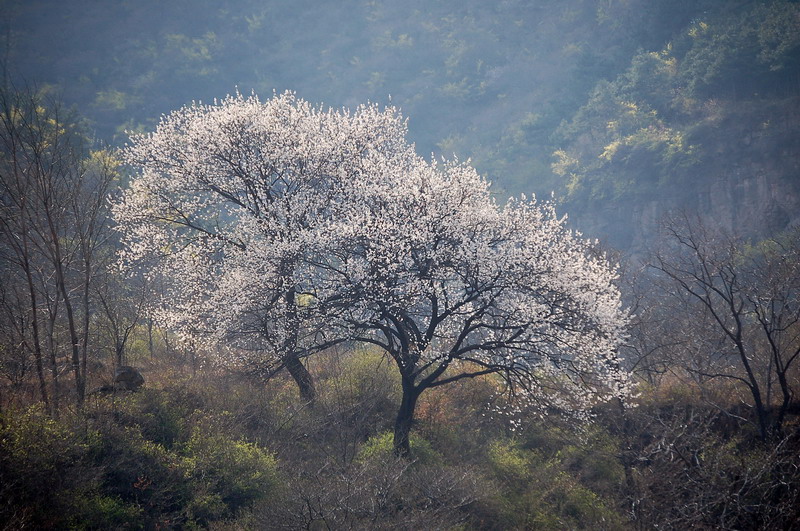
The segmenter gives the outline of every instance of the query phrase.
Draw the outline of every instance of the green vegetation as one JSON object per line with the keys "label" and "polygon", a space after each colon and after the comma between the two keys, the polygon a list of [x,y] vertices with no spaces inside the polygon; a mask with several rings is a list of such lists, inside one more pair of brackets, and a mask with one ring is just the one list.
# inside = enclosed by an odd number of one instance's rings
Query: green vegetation
{"label": "green vegetation", "polygon": [[[259,446],[237,438],[218,424],[224,412],[207,413],[199,410],[205,403],[175,388],[168,390],[149,389],[138,394],[96,399],[83,414],[63,414],[56,422],[37,406],[5,409],[0,420],[1,476],[3,480],[3,520],[15,527],[101,529],[125,526],[137,529],[157,527],[205,527],[212,521],[235,517],[258,501],[277,494],[280,487],[279,474],[274,456]],[[169,427],[153,419],[166,417],[185,419]],[[174,428],[167,436],[165,429]]]}
{"label": "green vegetation", "polygon": [[[709,207],[702,197],[725,192],[715,189],[715,181],[728,180],[735,186],[741,186],[755,174],[768,174],[769,181],[796,183],[795,162],[788,162],[800,148],[800,130],[796,114],[800,77],[800,12],[796,4],[784,2],[755,3],[745,2],[729,9],[704,11],[673,37],[662,49],[636,53],[625,71],[594,88],[587,103],[557,130],[563,147],[557,151],[553,171],[562,177],[571,210],[584,213],[579,221],[586,222],[594,216],[602,218],[598,205],[641,205],[658,200],[663,211],[671,207],[698,210]],[[783,228],[786,221],[765,218],[748,236]],[[618,237],[613,243],[627,248],[631,242]],[[630,216],[616,222],[636,222]]]}
{"label": "green vegetation", "polygon": [[[210,101],[238,90],[268,96],[272,91],[297,90],[299,97],[337,107],[369,101],[397,104],[410,119],[410,133],[420,152],[468,158],[492,179],[501,199],[524,192],[547,197],[554,191],[584,233],[608,238],[619,248],[641,247],[654,229],[645,219],[645,234],[635,234],[630,225],[643,225],[637,201],[659,200],[658,214],[673,208],[708,208],[703,197],[717,193],[720,179],[739,185],[755,172],[784,182],[788,194],[799,196],[792,174],[800,144],[796,109],[800,68],[798,4],[785,0],[749,1],[732,4],[711,0],[610,0],[468,2],[293,2],[224,1],[205,6],[201,1],[101,3],[5,0],[4,4],[7,62],[15,76],[55,88],[87,117],[98,137],[118,146],[126,141],[126,132],[152,129],[160,116],[193,100]],[[791,222],[795,203],[775,200],[777,212],[765,218],[753,234],[781,229]]]}
{"label": "green vegetation", "polygon": [[[495,177],[505,193],[562,191],[547,166],[557,144],[551,136],[562,120],[571,115],[586,101],[587,94],[599,80],[610,79],[622,72],[638,49],[658,50],[695,17],[721,8],[713,2],[663,0],[609,1],[527,1],[406,2],[372,1],[267,3],[251,0],[207,3],[182,0],[164,4],[156,1],[101,3],[6,0],[4,4],[12,64],[28,79],[59,85],[69,103],[77,104],[93,123],[101,138],[124,142],[124,130],[153,126],[158,116],[194,100],[210,101],[239,89],[246,94],[252,89],[265,96],[273,90],[297,90],[300,97],[336,107],[370,101],[387,102],[389,98],[413,119],[409,126],[420,153],[436,152],[473,158],[480,169]],[[59,60],[59,52],[69,50],[70,61]]]}
{"label": "green vegetation", "polygon": [[[147,375],[161,375],[138,392],[92,397],[82,415],[65,412],[56,421],[36,405],[5,408],[0,421],[0,470],[3,520],[17,527],[93,529],[175,527],[220,529],[333,527],[379,528],[432,526],[471,529],[623,529],[654,526],[683,527],[689,524],[748,528],[781,526],[796,517],[793,501],[800,491],[796,436],[767,447],[756,443],[739,422],[699,400],[690,386],[676,382],[642,390],[642,397],[625,409],[610,405],[597,410],[595,422],[580,428],[554,419],[527,418],[515,432],[486,406],[494,383],[489,379],[465,383],[455,397],[438,391],[423,399],[424,414],[411,441],[412,460],[395,458],[386,417],[351,417],[364,403],[355,395],[324,394],[313,408],[301,407],[290,381],[279,377],[265,383],[208,368],[189,378],[186,361],[162,359],[142,362]],[[380,386],[382,360],[374,359],[367,373],[362,357],[329,352],[311,365],[322,389],[329,389],[359,370],[359,381],[373,389],[370,401],[393,392]],[[457,400],[462,413],[442,417],[441,400]],[[786,432],[798,428],[793,419]]]}

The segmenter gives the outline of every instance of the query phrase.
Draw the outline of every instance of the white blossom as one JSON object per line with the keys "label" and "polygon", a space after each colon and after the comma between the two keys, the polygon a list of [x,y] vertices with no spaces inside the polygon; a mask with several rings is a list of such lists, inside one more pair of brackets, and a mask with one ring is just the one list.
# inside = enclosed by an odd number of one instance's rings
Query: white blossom
{"label": "white blossom", "polygon": [[203,338],[224,346],[231,358],[249,364],[260,358],[270,365],[288,352],[310,352],[331,340],[348,338],[380,345],[392,356],[409,387],[420,391],[461,378],[493,373],[503,376],[516,395],[582,411],[598,400],[629,393],[629,383],[615,355],[628,323],[615,283],[616,269],[585,240],[567,229],[551,204],[520,198],[501,206],[492,199],[489,184],[469,163],[425,161],[406,140],[406,124],[396,109],[367,105],[352,111],[318,109],[286,92],[265,101],[236,94],[212,105],[194,104],[164,117],[154,133],[133,137],[123,156],[138,172],[114,209],[125,247],[120,260],[143,268],[165,285],[154,311],[164,323],[188,337]]}

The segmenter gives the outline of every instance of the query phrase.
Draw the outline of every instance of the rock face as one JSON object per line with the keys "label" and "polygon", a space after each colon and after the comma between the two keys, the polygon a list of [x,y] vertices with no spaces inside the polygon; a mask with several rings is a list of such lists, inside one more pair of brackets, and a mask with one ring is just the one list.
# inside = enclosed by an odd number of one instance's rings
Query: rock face
{"label": "rock face", "polygon": [[145,381],[143,376],[136,368],[129,366],[120,366],[115,370],[114,383],[115,388],[121,390],[128,390],[132,391],[141,387]]}
{"label": "rock face", "polygon": [[634,255],[645,253],[649,245],[656,239],[665,216],[683,212],[700,217],[732,233],[757,241],[787,229],[800,226],[800,157],[784,157],[782,164],[754,163],[708,175],[688,189],[666,191],[659,197],[628,206],[617,203],[596,204],[582,212],[569,212],[575,226],[587,236],[599,238],[612,247]]}
{"label": "rock face", "polygon": [[706,197],[700,197],[700,211],[707,211],[724,227],[748,237],[766,236],[800,223],[800,189],[798,185],[800,174],[795,174],[794,178],[778,177],[766,167],[750,167],[753,171],[749,174],[735,173],[719,176],[708,188]]}

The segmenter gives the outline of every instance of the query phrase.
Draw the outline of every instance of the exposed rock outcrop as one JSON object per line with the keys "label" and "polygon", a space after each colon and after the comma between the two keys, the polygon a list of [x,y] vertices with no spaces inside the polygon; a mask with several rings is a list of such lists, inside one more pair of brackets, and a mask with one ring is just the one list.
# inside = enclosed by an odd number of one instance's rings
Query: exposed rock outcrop
{"label": "exposed rock outcrop", "polygon": [[144,378],[140,372],[135,368],[131,366],[120,366],[115,370],[114,383],[115,388],[119,390],[136,390],[142,386],[145,382]]}

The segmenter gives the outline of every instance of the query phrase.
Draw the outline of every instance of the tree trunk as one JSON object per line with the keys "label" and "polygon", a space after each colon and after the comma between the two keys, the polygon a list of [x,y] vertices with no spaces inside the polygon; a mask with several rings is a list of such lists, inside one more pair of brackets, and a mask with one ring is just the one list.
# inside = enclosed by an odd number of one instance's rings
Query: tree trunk
{"label": "tree trunk", "polygon": [[56,298],[52,301],[53,305],[50,311],[49,319],[47,329],[47,335],[50,367],[53,385],[52,408],[54,418],[58,418],[60,395],[60,389],[57,354],[57,348],[55,338],[55,327],[57,316],[57,294]]}
{"label": "tree trunk", "polygon": [[314,403],[316,399],[316,392],[312,377],[306,368],[302,363],[296,354],[291,354],[286,357],[285,361],[285,365],[288,371],[297,384],[299,389],[302,400],[308,403]]}
{"label": "tree trunk", "polygon": [[39,383],[41,398],[48,410],[50,407],[46,383],[44,375],[39,328],[38,306],[35,289],[27,254],[27,237],[23,234],[23,240],[25,248],[25,253],[23,260],[31,305],[31,323],[33,335],[33,351],[36,371]]}
{"label": "tree trunk", "polygon": [[82,296],[82,316],[81,361],[81,380],[85,387],[88,377],[88,370],[87,366],[90,320],[90,299],[89,295],[91,279],[91,274],[90,259],[85,257],[84,268],[85,266],[83,291]]}
{"label": "tree trunk", "polygon": [[305,402],[313,404],[316,398],[316,392],[312,376],[300,360],[297,350],[299,327],[299,319],[297,311],[295,287],[292,287],[285,292],[283,296],[283,302],[286,308],[286,318],[287,336],[283,345],[283,359],[286,367],[290,374],[298,385],[301,397]]}
{"label": "tree trunk", "polygon": [[122,340],[121,341],[119,337],[115,337],[115,355],[117,366],[118,367],[122,366],[127,364],[125,359],[124,352],[124,344]]}
{"label": "tree trunk", "polygon": [[414,382],[407,378],[403,377],[402,382],[402,397],[400,407],[396,418],[394,430],[394,449],[395,455],[402,457],[407,457],[410,453],[410,433],[414,419],[415,409],[418,398],[421,393],[421,389],[415,387]]}
{"label": "tree trunk", "polygon": [[58,235],[51,225],[54,250],[54,263],[56,275],[56,282],[65,306],[71,349],[71,363],[75,379],[76,397],[76,406],[80,411],[83,407],[85,392],[85,382],[82,376],[81,363],[80,340],[78,334],[71,299],[67,289],[62,259],[58,242]]}
{"label": "tree trunk", "polygon": [[79,410],[83,408],[85,393],[85,382],[83,378],[83,373],[81,369],[80,342],[76,329],[74,315],[68,293],[62,283],[61,290],[66,309],[72,356],[71,357],[71,362],[75,379],[76,397],[76,405]]}
{"label": "tree trunk", "polygon": [[52,247],[49,251],[51,261],[55,271],[56,286],[64,302],[71,345],[71,361],[75,379],[76,397],[76,405],[79,410],[83,409],[85,394],[85,382],[81,365],[81,358],[80,341],[71,298],[66,285],[66,275],[64,269],[68,261],[62,256],[61,247],[61,240],[52,211],[53,207],[45,200],[44,205],[44,211],[49,231],[49,239],[48,244]]}
{"label": "tree trunk", "polygon": [[154,340],[153,333],[153,322],[151,318],[148,318],[147,326],[148,334],[148,346],[150,358],[153,359],[155,358]]}

